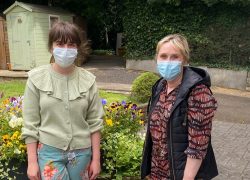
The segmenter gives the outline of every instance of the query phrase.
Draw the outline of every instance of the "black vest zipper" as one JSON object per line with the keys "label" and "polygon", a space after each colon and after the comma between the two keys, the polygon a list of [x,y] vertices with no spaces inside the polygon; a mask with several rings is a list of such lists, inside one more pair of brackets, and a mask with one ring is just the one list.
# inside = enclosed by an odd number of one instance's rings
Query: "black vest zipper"
{"label": "black vest zipper", "polygon": [[170,117],[169,119],[169,124],[170,128],[169,126],[170,134],[169,132],[170,147],[170,151],[171,163],[171,167],[173,178],[173,180],[177,179],[175,177],[174,162],[173,150],[172,135],[172,125]]}

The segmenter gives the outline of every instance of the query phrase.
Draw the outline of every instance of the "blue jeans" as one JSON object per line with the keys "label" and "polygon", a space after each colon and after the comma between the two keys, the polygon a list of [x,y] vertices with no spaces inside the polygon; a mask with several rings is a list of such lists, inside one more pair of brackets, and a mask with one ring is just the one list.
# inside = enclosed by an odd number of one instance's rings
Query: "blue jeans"
{"label": "blue jeans", "polygon": [[87,168],[90,162],[92,154],[91,148],[66,151],[60,149],[44,144],[40,144],[39,143],[37,152],[38,154],[38,161],[42,180],[85,180],[89,179],[88,176],[88,172]]}

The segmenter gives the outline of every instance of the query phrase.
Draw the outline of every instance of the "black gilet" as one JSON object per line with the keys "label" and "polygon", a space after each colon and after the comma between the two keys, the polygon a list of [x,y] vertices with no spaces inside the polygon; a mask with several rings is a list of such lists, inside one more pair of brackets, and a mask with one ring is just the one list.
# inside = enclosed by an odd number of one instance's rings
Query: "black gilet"
{"label": "black gilet", "polygon": [[[177,95],[176,100],[171,111],[170,116],[168,127],[169,128],[168,135],[168,156],[170,167],[171,180],[182,180],[184,173],[187,157],[187,156],[184,152],[188,146],[188,127],[187,118],[188,98],[190,93],[194,87],[200,84],[204,84],[209,88],[211,85],[210,78],[208,74],[205,70],[199,68],[189,67],[184,67],[183,74],[183,78]],[[207,153],[203,161],[195,179],[209,180],[213,178],[218,175],[218,171],[216,162],[214,154],[211,143],[211,136],[208,146]],[[143,179],[150,174],[151,167],[151,163],[152,141],[149,128],[149,120],[148,125],[144,147],[141,168],[141,178]],[[152,88],[152,95],[149,102],[148,107],[148,116],[149,118],[159,98],[160,93],[163,87],[162,83],[163,79],[161,77],[155,84]]]}

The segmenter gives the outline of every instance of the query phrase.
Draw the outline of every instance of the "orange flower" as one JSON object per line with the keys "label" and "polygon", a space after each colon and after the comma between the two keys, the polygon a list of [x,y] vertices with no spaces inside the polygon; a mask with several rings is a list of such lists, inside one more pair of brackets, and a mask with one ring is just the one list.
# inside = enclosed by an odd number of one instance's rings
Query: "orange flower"
{"label": "orange flower", "polygon": [[2,137],[3,141],[6,143],[10,138],[10,136],[9,135],[5,135],[3,136]]}

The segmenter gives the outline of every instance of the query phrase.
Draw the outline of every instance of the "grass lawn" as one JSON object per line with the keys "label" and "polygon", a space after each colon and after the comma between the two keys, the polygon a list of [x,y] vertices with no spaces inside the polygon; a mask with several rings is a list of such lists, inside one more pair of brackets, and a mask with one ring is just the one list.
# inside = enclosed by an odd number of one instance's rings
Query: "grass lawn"
{"label": "grass lawn", "polygon": [[0,99],[0,103],[3,99],[9,98],[7,97],[18,96],[23,95],[23,94],[25,87],[26,81],[22,80],[18,81],[0,81],[0,93],[3,93],[3,98]]}
{"label": "grass lawn", "polygon": [[[25,85],[26,81],[22,81],[24,80],[20,81],[0,81],[0,94],[2,91],[3,95],[3,98],[0,98],[0,102],[4,99],[9,97],[23,95],[25,87]],[[129,95],[122,94],[118,93],[113,93],[107,92],[103,90],[100,90],[100,97],[106,99],[107,99],[108,103],[110,103],[116,101],[120,101],[124,100],[127,101],[129,100]]]}

